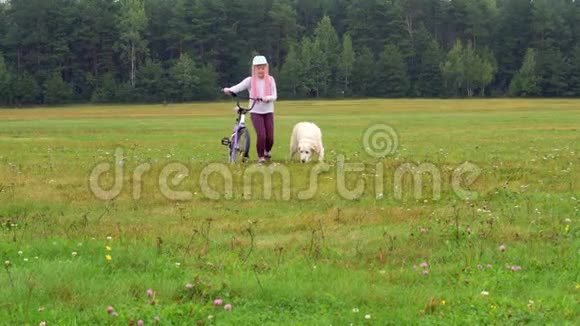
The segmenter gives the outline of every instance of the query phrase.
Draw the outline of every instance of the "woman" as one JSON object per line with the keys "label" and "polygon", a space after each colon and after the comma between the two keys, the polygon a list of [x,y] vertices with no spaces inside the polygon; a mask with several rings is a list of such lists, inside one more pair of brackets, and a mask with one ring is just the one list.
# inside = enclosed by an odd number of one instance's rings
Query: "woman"
{"label": "woman", "polygon": [[233,87],[223,89],[224,93],[228,94],[233,93],[238,93],[248,89],[251,98],[261,98],[261,101],[257,102],[251,112],[251,120],[256,132],[257,140],[257,148],[258,162],[261,163],[271,159],[271,152],[274,142],[274,122],[273,118],[274,110],[274,103],[277,99],[277,92],[275,80],[269,73],[269,68],[267,60],[264,56],[254,56],[252,66],[252,75]]}

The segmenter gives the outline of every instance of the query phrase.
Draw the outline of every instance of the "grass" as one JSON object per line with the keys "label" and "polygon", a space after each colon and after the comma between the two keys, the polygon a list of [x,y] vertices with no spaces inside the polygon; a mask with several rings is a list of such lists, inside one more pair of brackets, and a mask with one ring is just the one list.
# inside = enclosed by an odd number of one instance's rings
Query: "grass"
{"label": "grass", "polygon": [[[233,325],[541,324],[578,324],[579,264],[579,204],[580,100],[364,100],[358,101],[279,102],[276,115],[275,169],[287,167],[291,181],[289,201],[281,197],[282,178],[274,176],[273,199],[264,201],[260,177],[252,179],[253,199],[243,197],[243,175],[254,165],[226,166],[233,176],[233,199],[208,200],[199,183],[199,175],[208,164],[226,162],[225,148],[218,143],[234,123],[229,103],[158,106],[90,106],[44,109],[0,110],[0,253],[4,269],[0,274],[0,320],[11,325],[37,325],[44,320],[49,325],[128,324],[143,320],[145,324],[176,325],[208,324]],[[318,176],[318,190],[311,200],[298,200],[298,192],[307,188],[313,166],[286,162],[289,134],[294,123],[304,120],[315,121],[323,131],[329,169]],[[89,189],[90,172],[100,162],[114,162],[115,148],[123,148],[125,170],[121,194],[112,201],[98,200]],[[402,198],[395,197],[396,170],[404,163],[429,163],[441,173],[441,197],[433,201],[431,179],[424,176],[421,199],[413,196],[411,175],[404,176]],[[361,141],[366,128],[376,123],[386,123],[398,132],[398,151],[382,160],[367,155]],[[190,201],[171,201],[159,190],[159,176],[167,163],[181,163],[189,172],[173,189],[192,192]],[[482,171],[474,182],[462,185],[479,196],[467,201],[457,196],[452,187],[453,170],[468,160]],[[364,181],[364,194],[351,201],[338,193],[338,159],[362,164],[364,171],[347,173],[346,184],[349,189]],[[151,168],[144,174],[141,199],[134,199],[132,170],[148,162]],[[378,166],[384,169],[382,194],[376,193]],[[212,304],[217,297],[234,306],[230,312]],[[223,195],[221,180],[214,174],[209,183]],[[111,172],[103,179],[103,187],[113,183]],[[107,313],[108,305],[114,307],[117,317]],[[154,298],[146,295],[148,288],[154,290]]]}

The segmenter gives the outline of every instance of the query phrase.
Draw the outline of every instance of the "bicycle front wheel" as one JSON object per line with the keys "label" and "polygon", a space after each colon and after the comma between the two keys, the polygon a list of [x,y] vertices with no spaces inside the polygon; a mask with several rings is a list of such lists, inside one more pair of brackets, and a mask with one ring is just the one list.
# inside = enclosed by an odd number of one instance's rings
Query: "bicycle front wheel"
{"label": "bicycle front wheel", "polygon": [[237,144],[234,144],[235,140],[233,135],[230,144],[230,160],[233,162],[245,162],[249,159],[250,141],[250,134],[246,128],[243,128],[237,131]]}

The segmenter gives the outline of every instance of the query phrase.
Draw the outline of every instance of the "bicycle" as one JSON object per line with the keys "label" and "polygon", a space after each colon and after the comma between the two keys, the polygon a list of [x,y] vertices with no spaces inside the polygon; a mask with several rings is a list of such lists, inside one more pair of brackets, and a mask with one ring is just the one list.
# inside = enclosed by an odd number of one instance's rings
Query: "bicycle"
{"label": "bicycle", "polygon": [[[254,107],[256,103],[262,101],[262,98],[240,97],[234,93],[229,94],[236,99],[237,117],[232,133],[230,137],[224,137],[221,141],[222,145],[228,146],[229,162],[234,163],[238,161],[244,162],[248,162],[251,142],[250,135],[245,123],[246,114],[250,112]],[[240,105],[240,99],[249,100],[253,102],[250,108],[245,108]]]}

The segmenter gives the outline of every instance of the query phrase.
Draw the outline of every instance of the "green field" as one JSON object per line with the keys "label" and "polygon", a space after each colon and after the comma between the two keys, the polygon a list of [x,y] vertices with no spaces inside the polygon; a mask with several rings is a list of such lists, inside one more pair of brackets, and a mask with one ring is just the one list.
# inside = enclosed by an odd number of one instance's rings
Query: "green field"
{"label": "green field", "polygon": [[[179,325],[347,325],[472,324],[578,324],[580,205],[580,100],[363,100],[337,101],[281,102],[277,104],[274,162],[269,166],[226,165],[226,150],[219,142],[231,129],[234,119],[230,103],[153,106],[114,106],[0,110],[0,253],[4,268],[0,273],[0,325],[37,325],[44,320],[49,325],[127,325],[143,319],[144,324]],[[315,121],[323,131],[328,169],[316,178],[317,189],[311,198],[302,200],[299,193],[309,187],[314,164],[287,163],[290,130],[299,121]],[[90,190],[89,176],[94,167],[106,161],[124,171],[121,194],[110,200],[99,200]],[[383,158],[371,157],[364,147],[365,130],[379,122],[397,130],[397,151]],[[230,172],[233,179],[232,199],[223,199],[228,190],[217,173],[206,180],[222,199],[209,199],[200,183],[202,171],[212,164]],[[244,197],[244,178],[248,171],[287,171],[291,180],[285,188],[281,175],[273,175],[272,199],[266,199],[260,176],[248,180],[253,196]],[[419,175],[421,196],[415,198],[412,173],[396,176],[404,164],[424,164],[439,172],[440,197],[430,175]],[[181,201],[168,199],[158,180],[170,162],[188,170],[168,177],[170,190],[190,192],[192,198]],[[462,188],[473,193],[469,199],[458,194],[453,185],[455,170],[467,161],[478,170],[477,178],[459,183]],[[346,174],[344,189],[364,185],[363,193],[350,200],[341,193],[341,161],[363,170]],[[135,193],[133,172],[145,163],[150,169],[143,174],[139,197]],[[114,185],[112,170],[100,181],[103,188]],[[232,306],[231,312],[212,302],[219,297]],[[123,162],[114,159],[117,147],[123,150]],[[289,199],[284,197],[281,188],[289,190]]]}

